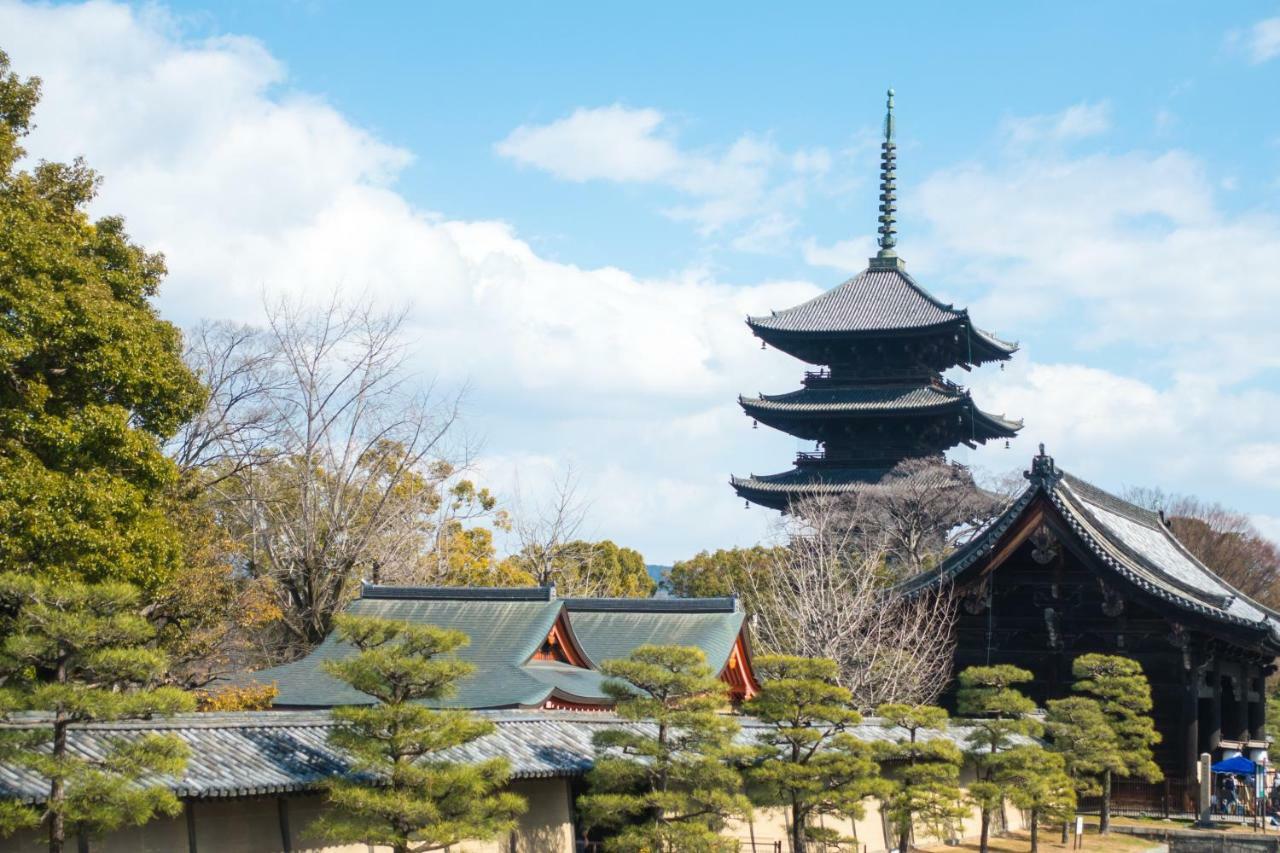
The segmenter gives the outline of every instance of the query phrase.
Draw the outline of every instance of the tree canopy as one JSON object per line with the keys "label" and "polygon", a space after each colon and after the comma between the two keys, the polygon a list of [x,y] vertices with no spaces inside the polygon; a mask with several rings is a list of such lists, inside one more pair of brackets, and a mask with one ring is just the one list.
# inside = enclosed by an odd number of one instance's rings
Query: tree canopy
{"label": "tree canopy", "polygon": [[353,758],[353,776],[329,780],[329,800],[333,809],[316,823],[318,831],[335,842],[389,846],[396,853],[444,849],[468,839],[489,839],[511,829],[525,806],[523,799],[503,790],[509,778],[509,765],[501,758],[470,764],[449,762],[440,753],[475,740],[493,731],[493,724],[461,710],[435,710],[420,702],[446,697],[458,679],[472,672],[472,667],[448,654],[468,641],[461,632],[389,619],[341,614],[335,618],[338,636],[358,650],[354,656],[324,662],[324,671],[374,698],[377,704],[334,708],[330,742]]}
{"label": "tree canopy", "polygon": [[182,360],[181,333],[159,318],[152,303],[165,273],[164,259],[131,241],[119,216],[91,220],[86,211],[97,190],[98,178],[82,161],[66,164],[41,162],[28,172],[16,168],[39,96],[39,81],[19,79],[0,52],[0,483],[0,568],[48,577],[128,581],[152,590],[169,578],[179,563],[180,546],[176,530],[165,512],[165,497],[177,474],[161,445],[202,406],[203,388]]}
{"label": "tree canopy", "polygon": [[75,831],[92,835],[146,822],[158,814],[176,815],[182,805],[167,786],[155,782],[154,774],[179,773],[185,765],[186,747],[174,736],[154,734],[116,741],[101,755],[85,755],[69,750],[68,729],[72,724],[146,717],[193,709],[194,697],[174,688],[154,687],[168,664],[163,653],[151,646],[155,630],[139,613],[141,602],[135,587],[116,582],[89,584],[74,581],[37,579],[14,573],[0,574],[0,612],[4,613],[0,646],[0,704],[5,710],[40,711],[48,716],[49,726],[0,730],[0,756],[5,762],[30,770],[49,781],[48,796],[43,806],[29,806],[14,800],[0,800],[0,832],[43,823],[48,833],[50,853],[60,853],[67,836]]}
{"label": "tree canopy", "polygon": [[791,848],[799,853],[811,848],[809,844],[836,845],[852,841],[815,820],[826,814],[856,820],[862,816],[864,799],[884,792],[872,746],[846,731],[861,721],[861,715],[851,707],[852,694],[837,684],[838,667],[833,660],[763,655],[754,664],[762,683],[761,692],[742,709],[765,727],[758,738],[762,751],[747,772],[752,800],[761,805],[788,808],[790,815]]}
{"label": "tree canopy", "polygon": [[727,703],[726,687],[707,664],[702,650],[693,647],[648,645],[636,648],[627,659],[606,661],[600,667],[610,678],[604,688],[616,701],[616,712],[623,720],[640,725],[603,731],[595,735],[597,758],[588,778],[590,793],[578,800],[585,826],[608,831],[605,850],[630,853],[706,853],[736,849],[736,842],[719,835],[729,818],[750,815],[751,805],[742,792],[742,780],[735,763],[746,755],[732,744],[739,725],[729,716],[719,713]]}

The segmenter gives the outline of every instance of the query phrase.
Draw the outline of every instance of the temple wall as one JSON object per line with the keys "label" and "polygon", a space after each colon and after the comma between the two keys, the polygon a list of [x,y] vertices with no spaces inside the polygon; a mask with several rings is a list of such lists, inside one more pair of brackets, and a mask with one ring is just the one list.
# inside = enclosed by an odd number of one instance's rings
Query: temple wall
{"label": "temple wall", "polygon": [[[189,846],[187,815],[157,820],[140,827],[120,831],[89,842],[89,853],[285,853],[280,820],[280,797],[265,796],[199,801],[194,808],[195,846]],[[527,798],[529,807],[512,836],[489,842],[473,842],[451,847],[452,853],[574,853],[570,785],[565,779],[539,779],[514,782],[511,789]],[[323,795],[305,794],[285,797],[292,853],[388,853],[386,848],[363,845],[328,845],[308,831],[311,823],[324,812]],[[724,834],[739,840],[747,851],[753,838],[761,851],[781,840],[784,851],[789,850],[786,811],[779,809],[757,809],[750,821],[733,822]],[[858,839],[865,853],[882,853],[896,846],[881,817],[877,801],[867,801],[864,816],[855,822],[824,817],[822,825]],[[0,853],[39,850],[43,842],[43,834],[29,832],[0,840]],[[963,821],[961,837],[975,837],[980,830],[976,811]],[[1010,830],[1023,828],[1022,813],[1010,807],[1006,809]],[[914,838],[917,845],[941,844],[946,841],[917,833]],[[73,838],[67,849],[77,849]]]}
{"label": "temple wall", "polygon": [[[193,802],[195,846],[189,844],[187,815],[151,821],[144,826],[122,830],[89,842],[89,853],[283,853],[286,849],[282,835],[279,796],[208,800]],[[450,848],[453,853],[570,853],[574,850],[568,782],[562,778],[514,781],[510,790],[525,797],[529,805],[514,834],[493,842],[461,844]],[[309,831],[310,824],[324,812],[323,795],[303,795],[285,797],[292,853],[387,853],[389,848],[372,848],[365,844],[329,845]],[[28,831],[0,841],[0,853],[40,850],[45,835]],[[76,850],[75,839],[69,840],[68,850]]]}

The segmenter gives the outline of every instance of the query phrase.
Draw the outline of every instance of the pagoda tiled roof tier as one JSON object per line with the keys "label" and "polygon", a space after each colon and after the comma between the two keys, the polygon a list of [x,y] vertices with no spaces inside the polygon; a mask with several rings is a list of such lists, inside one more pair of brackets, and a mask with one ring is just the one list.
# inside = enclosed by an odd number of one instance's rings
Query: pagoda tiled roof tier
{"label": "pagoda tiled roof tier", "polygon": [[748,317],[747,322],[754,334],[783,351],[791,352],[793,343],[820,338],[853,339],[908,334],[965,335],[960,342],[970,365],[1009,359],[1018,347],[972,326],[966,309],[958,309],[933,297],[902,268],[899,261],[893,268],[879,269],[873,266],[833,289],[797,306],[765,316]]}
{"label": "pagoda tiled roof tier", "polygon": [[889,472],[890,468],[882,466],[861,468],[796,468],[783,473],[768,475],[751,475],[747,477],[731,477],[731,484],[739,496],[753,503],[774,509],[785,510],[788,505],[804,497],[837,495],[846,494],[861,485],[878,482]]}
{"label": "pagoda tiled roof tier", "polygon": [[901,415],[924,415],[959,409],[972,413],[973,425],[982,427],[988,438],[1011,437],[1022,427],[1022,422],[984,412],[975,406],[968,392],[956,386],[918,385],[896,385],[892,386],[858,386],[838,388],[806,388],[780,395],[762,395],[754,398],[740,397],[739,402],[747,414],[771,425],[782,419],[823,419]]}
{"label": "pagoda tiled roof tier", "polygon": [[906,581],[899,590],[907,595],[946,584],[964,583],[965,578],[986,571],[989,559],[1004,547],[1006,539],[1022,519],[1038,507],[1050,507],[1057,528],[1093,555],[1101,568],[1136,593],[1172,605],[1189,616],[1202,617],[1219,624],[1252,633],[1269,655],[1280,655],[1280,614],[1239,592],[1188,551],[1158,514],[1137,506],[1056,468],[1053,458],[1044,454],[1043,446],[1026,475],[1030,485],[1010,503],[1004,512],[935,570]]}

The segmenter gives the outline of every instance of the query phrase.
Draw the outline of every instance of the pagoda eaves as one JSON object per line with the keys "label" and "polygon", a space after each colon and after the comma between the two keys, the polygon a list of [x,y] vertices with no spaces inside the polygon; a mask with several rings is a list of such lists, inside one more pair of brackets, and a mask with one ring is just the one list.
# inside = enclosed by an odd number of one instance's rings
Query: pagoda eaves
{"label": "pagoda eaves", "polygon": [[732,487],[747,501],[783,510],[795,499],[817,494],[840,494],[867,483],[877,483],[902,460],[921,458],[943,459],[948,448],[1013,438],[1023,423],[979,410],[967,391],[941,378],[944,371],[1010,359],[1017,347],[973,325],[967,310],[936,299],[908,274],[896,251],[896,145],[894,141],[893,94],[890,89],[882,156],[879,251],[865,270],[831,290],[792,308],[746,319],[749,327],[763,342],[824,370],[806,373],[802,389],[784,394],[738,398],[743,410],[758,423],[819,443],[816,452],[799,454],[794,469],[779,474],[731,478]]}

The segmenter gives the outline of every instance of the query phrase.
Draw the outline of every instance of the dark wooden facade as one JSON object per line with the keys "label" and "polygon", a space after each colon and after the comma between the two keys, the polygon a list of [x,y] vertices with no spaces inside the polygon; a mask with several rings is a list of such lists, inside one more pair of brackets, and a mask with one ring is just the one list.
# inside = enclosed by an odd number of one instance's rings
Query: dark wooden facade
{"label": "dark wooden facade", "polygon": [[1042,451],[1028,474],[1030,486],[1005,514],[969,546],[949,560],[928,582],[951,581],[961,595],[955,668],[1009,662],[1036,674],[1026,691],[1038,704],[1070,694],[1072,660],[1088,652],[1119,654],[1139,661],[1151,684],[1154,702],[1153,718],[1163,738],[1155,758],[1169,779],[1195,780],[1197,755],[1206,751],[1220,758],[1223,743],[1237,748],[1265,744],[1265,680],[1280,649],[1280,617],[1237,593],[1182,548],[1159,517],[1060,472]]}

